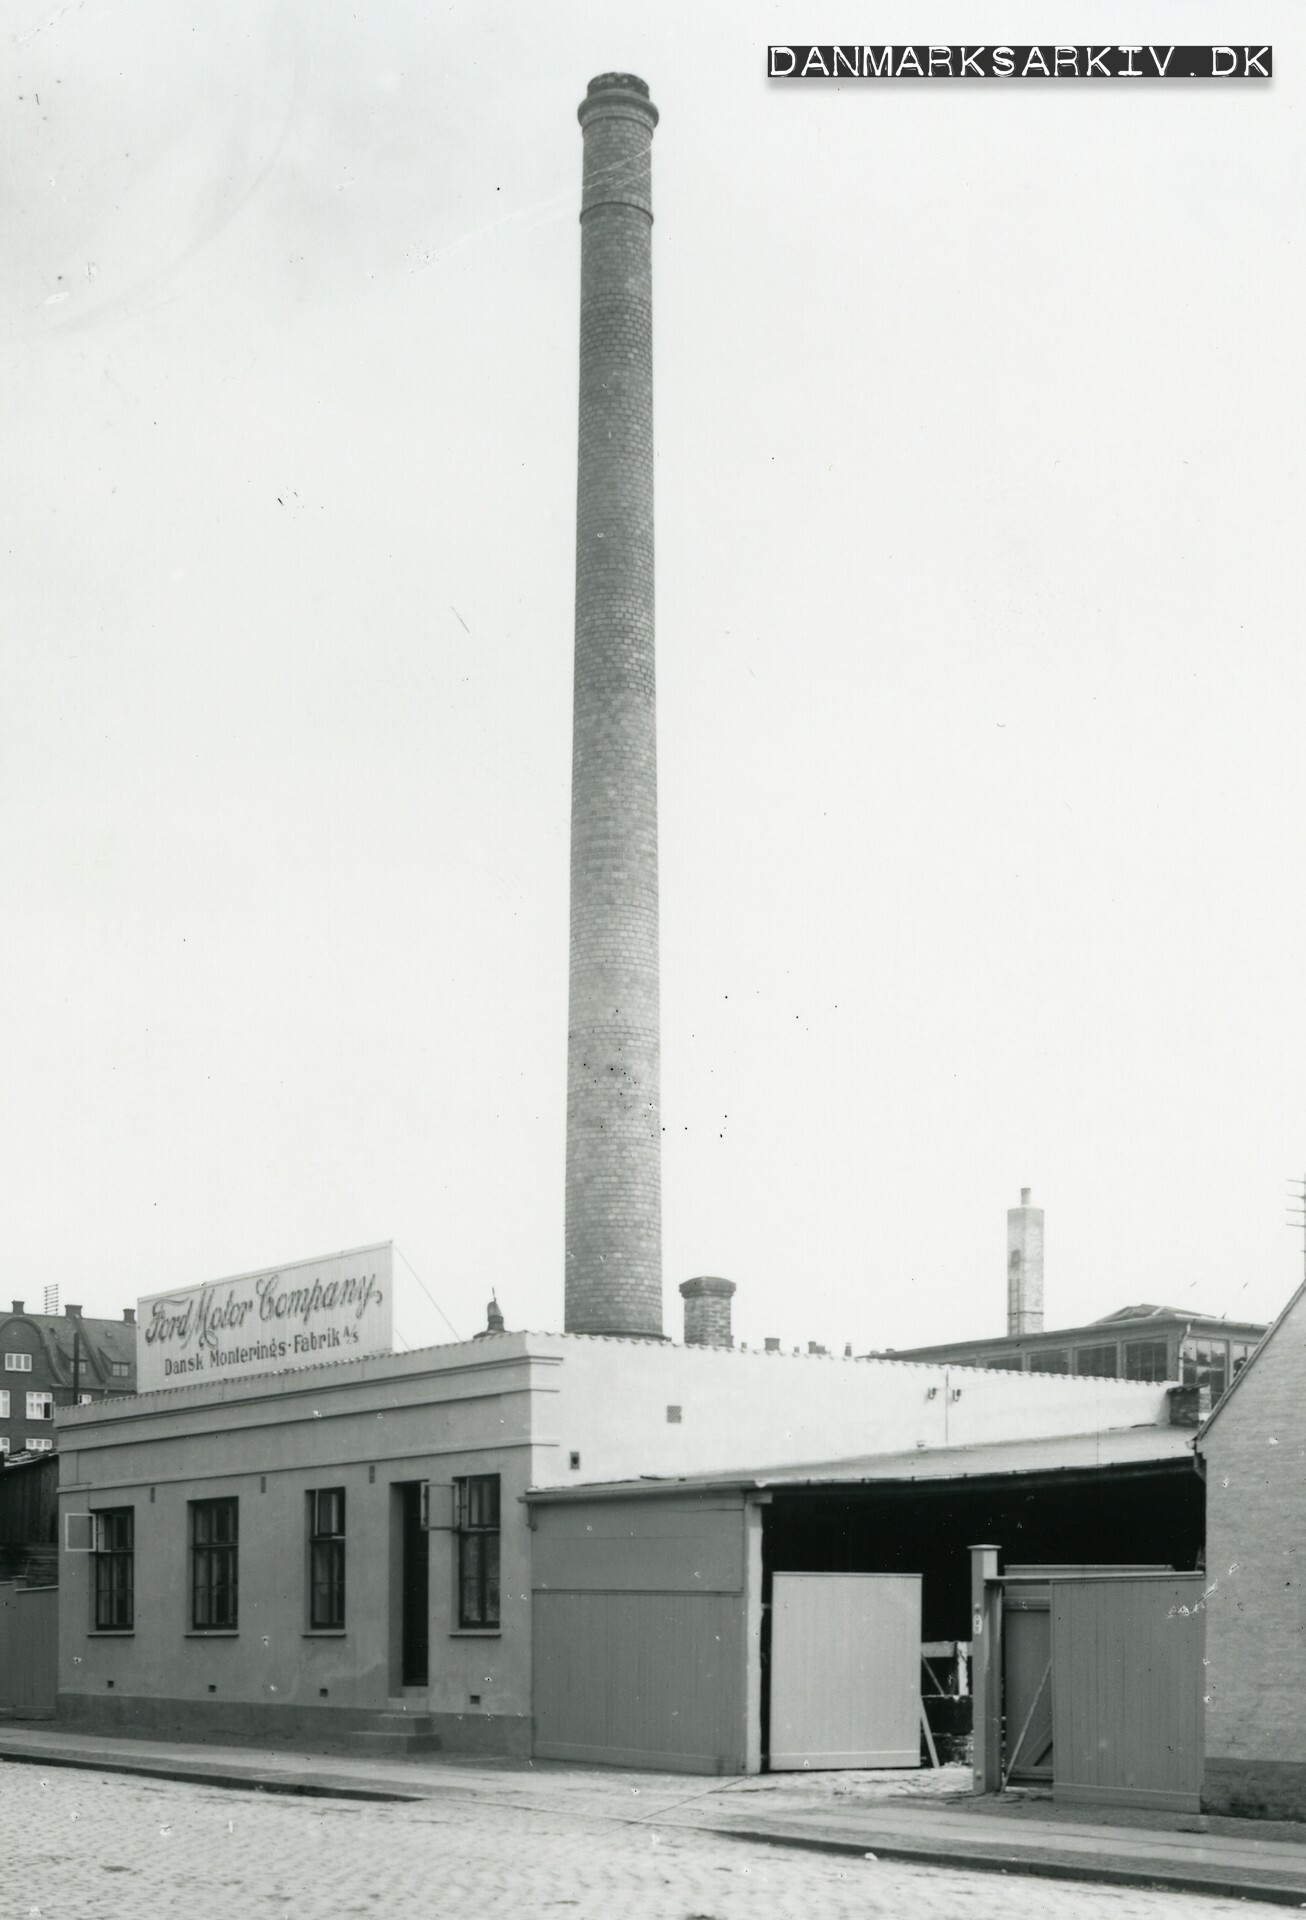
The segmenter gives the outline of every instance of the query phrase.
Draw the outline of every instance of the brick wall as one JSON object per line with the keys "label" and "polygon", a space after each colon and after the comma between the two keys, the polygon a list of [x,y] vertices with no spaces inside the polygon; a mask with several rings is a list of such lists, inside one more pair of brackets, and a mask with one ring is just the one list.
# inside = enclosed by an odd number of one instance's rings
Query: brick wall
{"label": "brick wall", "polygon": [[733,1282],[717,1276],[698,1276],[682,1283],[679,1290],[684,1301],[684,1341],[686,1345],[708,1346],[729,1348],[733,1345],[731,1300],[736,1289]]}
{"label": "brick wall", "polygon": [[1281,1818],[1306,1818],[1306,1301],[1298,1295],[1199,1445],[1207,1470],[1207,1640],[1206,1773],[1203,1804],[1213,1811]]}
{"label": "brick wall", "polygon": [[662,1335],[656,742],[655,733],[650,140],[657,117],[641,81],[610,74],[593,82],[580,110],[584,147],[571,872],[571,919],[565,1247],[565,1327],[574,1332]]}

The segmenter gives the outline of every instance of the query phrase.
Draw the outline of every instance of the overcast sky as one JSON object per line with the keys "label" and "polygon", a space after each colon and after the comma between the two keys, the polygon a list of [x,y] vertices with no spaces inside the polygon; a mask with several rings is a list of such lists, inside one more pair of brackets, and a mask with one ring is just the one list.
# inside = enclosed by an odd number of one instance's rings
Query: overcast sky
{"label": "overcast sky", "polygon": [[7,1288],[115,1314],[138,1295],[384,1237],[401,1248],[395,1321],[409,1345],[444,1338],[477,1330],[493,1287],[512,1326],[560,1326],[581,98],[590,75],[617,66],[644,74],[662,114],[653,149],[667,1329],[680,1333],[679,1280],[706,1271],[734,1278],[739,1335],[894,1346],[1005,1330],[1005,1211],[1026,1184],[1047,1210],[1048,1325],[1075,1323],[1140,1299],[1268,1318],[1300,1278],[1301,1242],[1284,1226],[1286,1177],[1306,1170],[1306,685],[1303,538],[1306,25],[1298,0],[1235,9],[1276,51],[1272,85],[767,85],[768,39],[1220,41],[1231,11],[1197,0],[1033,7],[1014,0],[920,6],[344,4],[337,0],[10,0],[5,17],[2,889],[7,907],[0,1084]]}

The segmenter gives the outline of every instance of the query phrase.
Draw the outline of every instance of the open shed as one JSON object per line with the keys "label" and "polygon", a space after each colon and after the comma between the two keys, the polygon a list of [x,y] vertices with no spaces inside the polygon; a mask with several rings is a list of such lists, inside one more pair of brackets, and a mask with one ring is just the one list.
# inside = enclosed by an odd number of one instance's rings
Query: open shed
{"label": "open shed", "polygon": [[[917,1754],[921,1642],[969,1638],[972,1543],[997,1540],[1020,1562],[1201,1565],[1205,1491],[1195,1467],[1192,1432],[1176,1426],[1139,1429],[875,1457],[767,1471],[533,1490],[527,1497],[532,1523],[534,1750],[538,1756],[719,1773],[759,1771],[773,1766],[910,1764]],[[906,1701],[911,1703],[910,1758],[903,1759]],[[853,1725],[841,1720],[850,1699],[863,1709]],[[781,1698],[786,1721],[782,1739],[776,1721]]]}

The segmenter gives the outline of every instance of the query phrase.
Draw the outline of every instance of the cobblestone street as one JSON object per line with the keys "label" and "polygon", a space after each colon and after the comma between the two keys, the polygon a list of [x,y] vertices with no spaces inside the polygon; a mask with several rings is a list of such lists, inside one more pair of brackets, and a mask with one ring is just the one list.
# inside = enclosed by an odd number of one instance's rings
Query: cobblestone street
{"label": "cobblestone street", "polygon": [[1007,1920],[1012,1910],[1065,1920],[1166,1920],[1249,1911],[1248,1903],[915,1867],[737,1841],[629,1820],[532,1811],[458,1798],[386,1804],[281,1796],[14,1763],[0,1766],[0,1831],[3,1835],[0,1916],[7,1920],[245,1920],[251,1915],[336,1920],[336,1916],[574,1916],[576,1920],[848,1920],[853,1916],[921,1916],[923,1920]]}

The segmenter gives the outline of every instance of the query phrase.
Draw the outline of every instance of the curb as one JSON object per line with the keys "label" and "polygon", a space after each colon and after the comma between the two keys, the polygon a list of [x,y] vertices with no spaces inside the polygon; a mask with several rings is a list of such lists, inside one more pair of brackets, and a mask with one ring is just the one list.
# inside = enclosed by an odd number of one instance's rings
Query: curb
{"label": "curb", "polygon": [[678,1830],[712,1832],[716,1837],[862,1859],[869,1854],[879,1861],[1056,1880],[1256,1901],[1299,1909],[1306,1905],[1306,1888],[1195,1875],[1143,1867],[1134,1868],[1065,1861],[1008,1853],[974,1853],[947,1846],[915,1846],[895,1839],[880,1844],[872,1834],[867,1841],[845,1841],[829,1837],[725,1827],[697,1826]]}
{"label": "curb", "polygon": [[410,1803],[422,1799],[423,1795],[333,1783],[310,1776],[288,1776],[213,1771],[202,1767],[188,1768],[178,1763],[15,1751],[0,1746],[0,1763],[22,1764],[154,1778],[208,1786],[294,1797],[326,1798],[385,1803]]}

